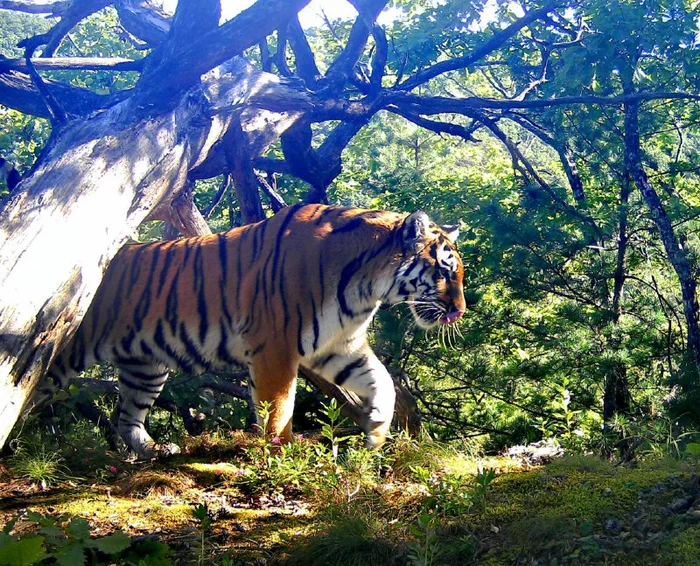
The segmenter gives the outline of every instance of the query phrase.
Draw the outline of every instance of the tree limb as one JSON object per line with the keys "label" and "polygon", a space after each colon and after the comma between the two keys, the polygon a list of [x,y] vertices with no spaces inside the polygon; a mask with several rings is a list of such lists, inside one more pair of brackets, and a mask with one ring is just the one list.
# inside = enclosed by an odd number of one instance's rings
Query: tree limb
{"label": "tree limb", "polygon": [[[48,58],[40,57],[31,59],[31,64],[38,70],[96,70],[119,71],[139,71],[143,69],[144,59],[137,60],[115,57],[102,58],[100,57],[66,57]],[[0,73],[10,70],[20,71],[27,74],[29,67],[24,59],[8,59],[0,57]]]}
{"label": "tree limb", "polygon": [[532,10],[503,30],[496,34],[467,55],[439,62],[424,70],[417,73],[397,86],[399,90],[408,91],[446,72],[468,67],[499,48],[507,41],[518,33],[521,29],[542,18],[556,7],[557,2],[551,1],[541,8],[536,10]]}
{"label": "tree limb", "polygon": [[154,47],[160,45],[166,38],[170,29],[171,18],[162,11],[160,7],[149,0],[116,0],[115,7],[119,16],[120,23],[129,34],[146,43],[145,47]]}
{"label": "tree limb", "polygon": [[295,57],[297,75],[304,80],[308,88],[312,88],[320,76],[320,72],[316,64],[313,51],[312,51],[305,34],[299,22],[297,14],[290,21],[287,28],[287,37]]}
{"label": "tree limb", "polygon": [[[51,115],[44,99],[27,75],[21,74],[15,71],[0,72],[0,104],[24,113],[48,119]],[[61,107],[71,116],[82,116],[97,110],[109,107],[126,97],[129,93],[125,92],[109,95],[99,95],[87,89],[66,84],[48,79],[43,80],[49,92],[58,100]]]}
{"label": "tree limb", "polygon": [[112,3],[113,0],[83,0],[65,3],[65,8],[60,14],[61,18],[57,24],[44,34],[40,34],[22,41],[19,46],[25,48],[29,47],[33,50],[44,44],[43,57],[51,57],[59,47],[63,39],[73,27],[86,17],[98,11]]}
{"label": "tree limb", "polygon": [[202,75],[252,46],[284,24],[303,7],[307,4],[310,0],[259,0],[255,4],[214,30],[175,46],[173,56],[163,59],[158,66],[143,74],[137,86],[137,96],[143,103],[151,105],[160,98],[165,105],[175,99],[185,90],[198,82]]}

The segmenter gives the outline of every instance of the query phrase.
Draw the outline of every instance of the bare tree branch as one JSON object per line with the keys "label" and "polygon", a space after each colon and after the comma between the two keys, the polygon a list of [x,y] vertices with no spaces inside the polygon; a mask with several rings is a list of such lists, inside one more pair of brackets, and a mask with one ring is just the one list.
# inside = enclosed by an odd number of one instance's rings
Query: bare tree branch
{"label": "bare tree branch", "polygon": [[[32,58],[31,62],[35,69],[40,70],[96,70],[119,71],[140,71],[143,67],[144,59],[138,60],[114,57],[108,57],[104,58],[98,57],[58,57],[56,58]],[[5,59],[0,56],[0,73],[10,70],[14,70],[28,73],[28,67],[25,59]]]}
{"label": "bare tree branch", "polygon": [[154,47],[160,45],[166,38],[170,29],[170,17],[162,11],[160,7],[149,0],[117,0],[115,4],[121,24],[129,34],[145,43],[144,47]]}
{"label": "bare tree branch", "polygon": [[328,80],[337,88],[341,87],[352,73],[353,68],[360,58],[369,38],[372,24],[367,22],[374,22],[389,0],[367,0],[360,5],[360,13],[351,30],[349,38],[344,49],[331,65],[325,75]]}
{"label": "bare tree branch", "polygon": [[19,46],[25,48],[29,47],[33,50],[44,44],[43,57],[51,57],[59,47],[63,39],[73,27],[85,18],[112,3],[112,0],[83,0],[79,2],[67,2],[65,5],[65,10],[60,13],[61,18],[59,22],[47,32],[22,41]]}
{"label": "bare tree branch", "polygon": [[[0,72],[0,104],[24,113],[48,119],[51,116],[45,101],[28,76],[12,71]],[[52,80],[45,79],[44,82],[48,90],[56,99],[64,110],[71,116],[78,116],[85,115],[96,110],[108,107],[125,98],[128,93],[124,92],[112,95],[99,95],[87,89],[76,87]]]}
{"label": "bare tree branch", "polygon": [[182,92],[196,83],[202,75],[253,45],[290,20],[310,0],[259,0],[255,4],[214,30],[175,46],[172,57],[166,58],[156,66],[143,74],[137,86],[139,99],[150,106],[157,100],[162,100],[165,104],[177,98]]}
{"label": "bare tree branch", "polygon": [[287,36],[293,53],[295,57],[297,75],[304,80],[308,87],[312,87],[320,76],[320,72],[316,64],[313,52],[304,33],[297,16],[290,20],[287,30]]}

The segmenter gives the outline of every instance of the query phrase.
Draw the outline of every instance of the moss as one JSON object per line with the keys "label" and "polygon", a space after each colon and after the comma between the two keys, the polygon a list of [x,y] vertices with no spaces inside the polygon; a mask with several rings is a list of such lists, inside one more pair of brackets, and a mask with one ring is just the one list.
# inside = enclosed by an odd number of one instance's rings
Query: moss
{"label": "moss", "polygon": [[[305,472],[309,492],[282,480],[275,483],[264,473],[266,463],[248,451],[224,458],[211,437],[212,453],[201,456],[185,455],[166,463],[132,466],[123,462],[103,467],[97,484],[78,480],[60,483],[46,491],[1,469],[0,480],[6,484],[0,504],[0,524],[26,507],[41,513],[80,515],[92,525],[94,534],[107,534],[119,528],[132,535],[155,534],[174,548],[178,564],[194,563],[201,533],[192,516],[193,505],[206,501],[214,524],[205,534],[208,563],[222,563],[224,554],[232,556],[236,562],[264,560],[269,562],[367,564],[407,563],[413,550],[434,544],[436,563],[510,564],[523,563],[618,564],[622,565],[699,564],[700,527],[683,511],[669,511],[673,502],[699,491],[688,465],[652,458],[633,468],[617,467],[604,460],[585,456],[568,456],[543,467],[522,471],[517,460],[502,458],[477,459],[437,443],[426,444],[400,437],[377,459],[359,451],[334,466],[320,456],[309,459]],[[497,469],[496,478],[480,492],[474,487],[478,467]],[[261,484],[259,490],[240,491],[252,477]],[[236,437],[236,446],[253,445],[260,439]],[[301,456],[325,450],[315,444],[300,451]],[[224,438],[221,445],[231,449],[231,438]],[[423,466],[421,473],[412,472],[411,466]],[[428,514],[428,524],[418,522]]]}
{"label": "moss", "polygon": [[666,542],[662,546],[662,554],[660,563],[677,566],[692,565],[700,565],[700,525],[696,524]]}

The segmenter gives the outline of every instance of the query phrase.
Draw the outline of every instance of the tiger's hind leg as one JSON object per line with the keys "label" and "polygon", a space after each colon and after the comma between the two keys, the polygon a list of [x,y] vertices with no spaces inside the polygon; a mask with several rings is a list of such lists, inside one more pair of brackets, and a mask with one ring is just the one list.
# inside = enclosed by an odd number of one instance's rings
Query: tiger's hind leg
{"label": "tiger's hind leg", "polygon": [[[259,354],[250,366],[250,392],[255,408],[258,424],[266,435],[272,437],[278,437],[283,444],[293,441],[292,430],[292,420],[296,389],[296,378],[298,366],[283,359],[283,357],[271,356],[266,358]],[[268,405],[269,413],[264,414],[262,410],[264,405]]]}
{"label": "tiger's hind leg", "polygon": [[168,376],[168,371],[162,366],[134,362],[119,364],[119,398],[114,417],[115,424],[120,435],[130,449],[142,458],[165,457],[179,453],[179,447],[171,443],[159,445],[150,437],[145,428],[145,420],[153,404],[163,388]]}
{"label": "tiger's hind leg", "polygon": [[380,447],[384,442],[388,434],[393,416],[396,395],[392,378],[386,369],[365,342],[357,351],[327,352],[319,356],[313,361],[311,368],[326,380],[358,395],[362,401],[366,419],[363,426],[367,435],[367,444],[372,447]]}

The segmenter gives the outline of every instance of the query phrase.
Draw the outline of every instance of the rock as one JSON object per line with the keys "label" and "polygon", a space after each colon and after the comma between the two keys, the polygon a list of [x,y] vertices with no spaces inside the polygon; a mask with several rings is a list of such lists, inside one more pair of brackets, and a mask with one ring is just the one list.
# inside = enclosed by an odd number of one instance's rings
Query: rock
{"label": "rock", "polygon": [[691,520],[696,521],[700,521],[700,509],[692,509],[687,512],[687,515]]}
{"label": "rock", "polygon": [[611,519],[606,522],[605,526],[605,530],[608,534],[615,535],[619,534],[623,528],[618,521],[614,519]]}
{"label": "rock", "polygon": [[601,493],[605,496],[608,497],[612,495],[612,489],[610,488],[604,488]]}
{"label": "rock", "polygon": [[691,496],[677,499],[669,506],[669,513],[678,513],[690,509],[695,499]]}

